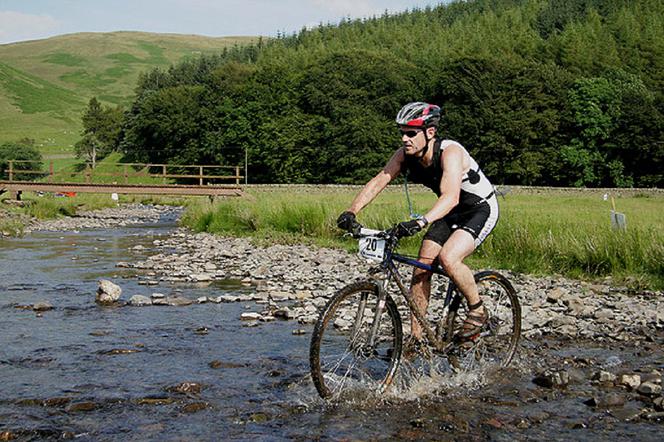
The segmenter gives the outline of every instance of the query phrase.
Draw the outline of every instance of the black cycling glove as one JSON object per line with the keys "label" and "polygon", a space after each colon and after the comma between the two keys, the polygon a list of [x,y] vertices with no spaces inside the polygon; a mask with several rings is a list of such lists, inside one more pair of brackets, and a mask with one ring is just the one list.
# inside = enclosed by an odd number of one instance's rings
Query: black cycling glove
{"label": "black cycling glove", "polygon": [[359,223],[357,223],[355,214],[349,211],[345,211],[338,217],[337,221],[337,225],[340,229],[345,230],[349,232],[354,232],[361,227]]}
{"label": "black cycling glove", "polygon": [[426,220],[423,227],[421,224],[420,220],[411,220],[409,221],[405,221],[400,223],[396,225],[395,231],[395,235],[399,238],[401,238],[414,235],[422,230],[424,226],[426,226]]}

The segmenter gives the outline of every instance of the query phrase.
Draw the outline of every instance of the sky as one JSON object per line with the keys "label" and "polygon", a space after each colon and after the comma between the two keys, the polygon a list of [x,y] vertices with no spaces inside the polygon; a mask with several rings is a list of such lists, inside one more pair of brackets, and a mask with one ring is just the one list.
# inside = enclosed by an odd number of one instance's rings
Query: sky
{"label": "sky", "polygon": [[380,15],[385,12],[398,12],[418,7],[435,6],[445,0],[0,0],[0,44],[45,38],[63,34],[82,32],[139,31],[162,33],[195,34],[215,37],[232,36],[276,36],[278,32],[289,34],[305,27],[312,27],[322,23],[337,23],[344,17],[359,18]]}

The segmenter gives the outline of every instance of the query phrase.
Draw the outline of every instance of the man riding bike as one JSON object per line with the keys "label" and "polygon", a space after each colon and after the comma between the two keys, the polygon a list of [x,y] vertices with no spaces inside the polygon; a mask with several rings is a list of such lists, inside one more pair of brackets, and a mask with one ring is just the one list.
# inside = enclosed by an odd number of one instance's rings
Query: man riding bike
{"label": "man riding bike", "polygon": [[[399,223],[396,227],[396,235],[400,237],[411,236],[429,226],[419,251],[419,261],[428,264],[438,262],[463,294],[468,304],[468,314],[457,337],[462,340],[470,340],[480,333],[489,319],[480,297],[472,272],[463,262],[483,241],[496,225],[499,214],[497,199],[492,185],[463,146],[456,141],[441,139],[436,132],[442,112],[438,106],[421,102],[414,102],[405,105],[398,113],[396,119],[403,143],[379,173],[367,183],[354,199],[350,207],[339,216],[337,223],[340,228],[350,231],[357,229],[356,215],[376,197],[385,187],[402,172],[409,181],[422,184],[434,191],[439,198],[423,217]],[[426,313],[431,290],[431,271],[415,268],[411,283],[411,292],[421,313]],[[406,342],[405,351],[409,353],[421,347],[422,329],[413,315],[411,321],[411,335]]]}

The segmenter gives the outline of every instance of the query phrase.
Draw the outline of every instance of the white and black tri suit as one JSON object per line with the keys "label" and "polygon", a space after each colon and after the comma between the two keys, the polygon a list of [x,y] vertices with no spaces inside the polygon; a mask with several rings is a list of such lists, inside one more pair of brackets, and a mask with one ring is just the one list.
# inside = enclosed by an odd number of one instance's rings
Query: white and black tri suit
{"label": "white and black tri suit", "polygon": [[470,168],[462,180],[459,202],[447,215],[431,224],[424,238],[443,245],[455,229],[462,229],[470,233],[475,240],[475,247],[479,246],[496,225],[499,215],[498,203],[492,185],[483,173],[476,162],[459,143],[451,140],[436,139],[433,150],[433,161],[429,167],[425,167],[420,163],[418,158],[407,155],[402,166],[402,171],[405,175],[408,182],[419,183],[431,189],[439,196],[441,195],[440,186],[443,174],[441,163],[441,157],[444,149],[452,145],[459,145],[470,158]]}

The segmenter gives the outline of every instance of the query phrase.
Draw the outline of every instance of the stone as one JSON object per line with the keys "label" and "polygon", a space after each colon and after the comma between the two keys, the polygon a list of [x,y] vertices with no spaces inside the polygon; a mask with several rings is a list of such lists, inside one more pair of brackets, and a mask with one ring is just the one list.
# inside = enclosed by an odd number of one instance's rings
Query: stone
{"label": "stone", "polygon": [[193,413],[206,409],[210,405],[206,402],[195,402],[186,405],[182,407],[182,411],[185,413]]}
{"label": "stone", "polygon": [[284,291],[271,291],[270,293],[269,291],[269,296],[275,301],[282,301],[289,300],[291,297],[291,293]]}
{"label": "stone", "polygon": [[164,294],[160,293],[152,293],[151,295],[151,299],[155,300],[156,299],[164,299],[166,296]]}
{"label": "stone", "polygon": [[252,312],[244,312],[240,315],[240,319],[244,321],[251,321],[260,320],[262,316],[260,313]]}
{"label": "stone", "polygon": [[200,394],[202,390],[201,384],[194,382],[182,382],[182,383],[172,386],[166,388],[166,391],[173,393],[186,394]]}
{"label": "stone", "polygon": [[200,304],[206,303],[208,302],[208,298],[205,296],[201,296],[203,297],[198,297],[196,300],[197,303]]}
{"label": "stone", "polygon": [[120,297],[122,290],[119,286],[115,284],[110,281],[102,279],[98,281],[98,287],[96,297],[96,302],[102,304],[111,304],[117,301]]}
{"label": "stone", "polygon": [[594,397],[587,401],[586,402],[587,405],[599,408],[621,407],[625,404],[626,400],[625,396],[621,394],[617,393],[610,393],[603,395]]}
{"label": "stone", "polygon": [[46,302],[38,302],[32,306],[32,310],[38,312],[48,311],[53,309],[54,308],[50,303]]}
{"label": "stone", "polygon": [[547,294],[547,301],[551,303],[558,303],[558,302],[567,292],[564,290],[560,288],[556,288],[552,290],[550,290]]}
{"label": "stone", "polygon": [[654,407],[657,411],[664,411],[664,397],[660,396],[660,397],[654,399],[653,403]]}
{"label": "stone", "polygon": [[654,383],[652,382],[643,382],[637,389],[638,393],[645,395],[657,395],[661,393],[662,391],[662,386]]}
{"label": "stone", "polygon": [[596,319],[600,320],[604,319],[606,320],[613,319],[615,315],[613,311],[608,309],[599,309],[594,313],[593,317]]}
{"label": "stone", "polygon": [[168,306],[187,306],[193,304],[193,301],[187,298],[182,297],[178,296],[171,296],[166,298],[166,302]]}
{"label": "stone", "polygon": [[565,303],[568,309],[568,312],[574,316],[579,316],[583,314],[584,310],[584,305],[583,301],[579,298],[572,298],[565,301]]}
{"label": "stone", "polygon": [[129,305],[136,306],[141,306],[152,305],[152,300],[149,298],[145,296],[141,295],[134,295],[128,301]]}
{"label": "stone", "polygon": [[292,331],[293,336],[294,335],[305,335],[307,334],[306,330],[302,329],[296,329]]}
{"label": "stone", "polygon": [[638,388],[641,383],[641,379],[640,375],[636,374],[623,374],[618,377],[618,384],[625,386],[633,390]]}
{"label": "stone", "polygon": [[193,281],[198,282],[205,282],[212,281],[213,279],[211,275],[206,273],[197,273],[199,274],[194,274],[190,275],[190,277]]}
{"label": "stone", "polygon": [[536,376],[532,381],[533,383],[541,387],[548,388],[562,388],[566,387],[569,383],[569,374],[565,371],[546,371]]}
{"label": "stone", "polygon": [[287,320],[293,319],[295,317],[292,311],[292,310],[287,307],[286,307],[275,310],[273,314],[275,317]]}
{"label": "stone", "polygon": [[296,300],[303,300],[310,299],[313,295],[311,291],[309,290],[298,290],[295,292],[295,296],[294,296]]}
{"label": "stone", "polygon": [[97,408],[97,404],[93,402],[76,402],[78,403],[73,403],[66,408],[67,413],[68,412],[86,412],[95,410]]}
{"label": "stone", "polygon": [[597,381],[601,383],[611,383],[615,381],[616,379],[616,375],[612,373],[605,371],[602,370],[597,372],[593,375],[591,379]]}

